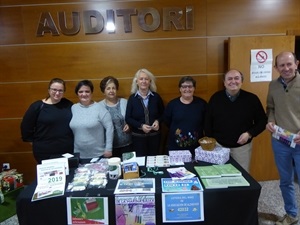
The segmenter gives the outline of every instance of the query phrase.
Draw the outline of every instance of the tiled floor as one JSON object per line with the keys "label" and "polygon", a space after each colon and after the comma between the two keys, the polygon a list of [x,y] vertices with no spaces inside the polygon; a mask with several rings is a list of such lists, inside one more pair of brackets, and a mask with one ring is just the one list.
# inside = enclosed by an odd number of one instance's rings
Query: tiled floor
{"label": "tiled floor", "polygon": [[[283,203],[279,187],[279,182],[280,181],[276,180],[275,181],[271,181],[259,182],[260,183],[262,187],[261,194],[259,200],[258,206],[259,218],[259,225],[269,225],[273,224],[277,220],[278,216],[282,216],[285,212],[284,213]],[[1,225],[19,225],[18,221],[16,216],[14,216],[9,219],[1,223],[0,224]],[[295,185],[297,193],[298,204],[300,207],[300,197],[299,186]],[[300,225],[300,222],[297,224]]]}

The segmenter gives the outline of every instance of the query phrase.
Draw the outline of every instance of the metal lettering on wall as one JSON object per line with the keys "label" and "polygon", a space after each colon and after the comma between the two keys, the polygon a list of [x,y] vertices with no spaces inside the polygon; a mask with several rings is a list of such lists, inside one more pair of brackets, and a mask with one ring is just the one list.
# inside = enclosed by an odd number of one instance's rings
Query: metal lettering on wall
{"label": "metal lettering on wall", "polygon": [[166,31],[170,31],[173,27],[177,30],[190,30],[194,29],[194,13],[193,6],[187,6],[183,9],[179,7],[167,7],[162,9],[162,15],[160,15],[159,10],[151,7],[138,9],[134,8],[120,9],[115,10],[111,9],[106,10],[106,14],[105,18],[98,10],[86,10],[82,12],[82,20],[81,22],[80,12],[72,12],[72,27],[67,27],[65,12],[57,12],[58,24],[55,24],[52,15],[48,12],[42,12],[38,24],[36,36],[40,37],[45,35],[45,33],[53,34],[51,36],[58,36],[61,34],[70,36],[78,34],[80,32],[82,23],[85,34],[96,34],[101,33],[104,29],[109,33],[123,32],[122,30],[117,30],[116,17],[123,18],[123,22],[124,32],[127,33],[132,32],[132,19],[136,19],[141,30],[148,32],[156,31],[161,25],[161,19],[162,21],[162,30]]}

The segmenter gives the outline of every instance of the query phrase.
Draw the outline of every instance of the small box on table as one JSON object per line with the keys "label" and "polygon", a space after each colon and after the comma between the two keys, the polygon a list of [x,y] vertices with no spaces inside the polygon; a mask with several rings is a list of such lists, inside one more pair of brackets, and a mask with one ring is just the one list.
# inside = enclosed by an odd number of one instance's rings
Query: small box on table
{"label": "small box on table", "polygon": [[188,150],[170,150],[169,153],[170,163],[173,164],[179,163],[182,162],[191,162],[192,160],[192,155],[190,151]]}
{"label": "small box on table", "polygon": [[195,149],[195,160],[197,160],[211,163],[218,164],[224,164],[229,160],[230,156],[230,150],[229,148],[225,148],[218,146],[211,150],[212,151],[203,150],[200,145],[199,147]]}
{"label": "small box on table", "polygon": [[135,162],[130,162],[126,163],[123,163],[122,167],[123,173],[123,179],[128,179],[139,178],[139,167],[137,163]]}

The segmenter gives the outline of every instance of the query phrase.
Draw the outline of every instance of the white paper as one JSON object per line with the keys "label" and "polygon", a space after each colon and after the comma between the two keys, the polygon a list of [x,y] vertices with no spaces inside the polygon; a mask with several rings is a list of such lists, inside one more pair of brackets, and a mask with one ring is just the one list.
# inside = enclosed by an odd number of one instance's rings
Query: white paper
{"label": "white paper", "polygon": [[63,158],[57,158],[45,160],[42,160],[42,164],[57,163],[64,163],[65,169],[65,174],[68,175],[69,175],[69,169],[68,158],[67,158],[61,157]]}

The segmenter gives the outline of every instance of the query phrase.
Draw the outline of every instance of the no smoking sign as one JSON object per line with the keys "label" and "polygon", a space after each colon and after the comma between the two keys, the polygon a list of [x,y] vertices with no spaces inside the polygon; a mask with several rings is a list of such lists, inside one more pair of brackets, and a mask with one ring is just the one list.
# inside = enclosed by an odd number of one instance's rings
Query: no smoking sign
{"label": "no smoking sign", "polygon": [[268,57],[267,53],[264,51],[258,51],[256,55],[256,59],[258,63],[262,63],[266,62],[266,61]]}

